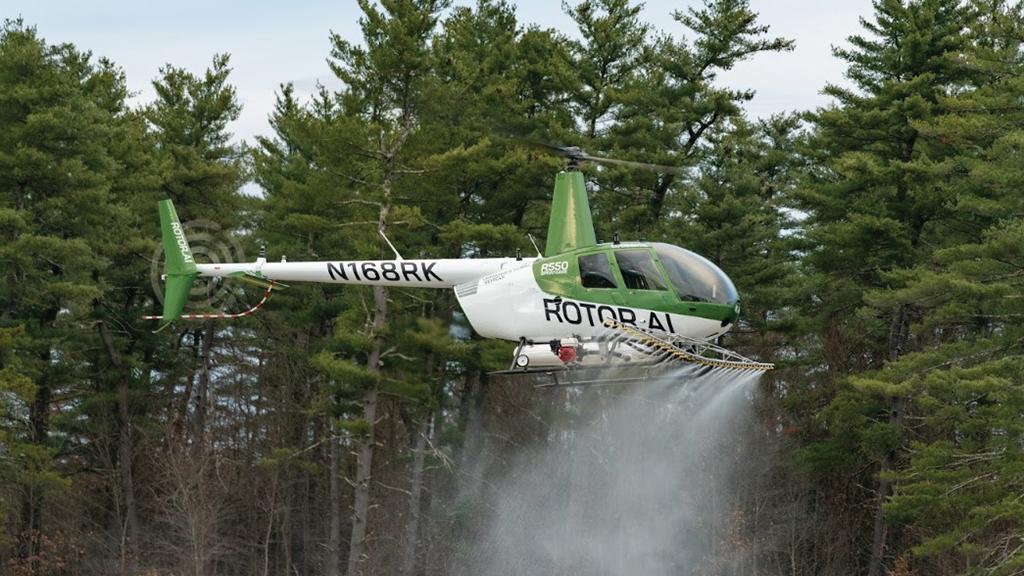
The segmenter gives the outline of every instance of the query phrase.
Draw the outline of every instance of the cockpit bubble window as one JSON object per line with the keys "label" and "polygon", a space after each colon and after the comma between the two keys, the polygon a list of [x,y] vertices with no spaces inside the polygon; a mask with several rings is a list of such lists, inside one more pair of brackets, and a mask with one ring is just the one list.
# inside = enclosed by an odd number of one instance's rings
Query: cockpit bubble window
{"label": "cockpit bubble window", "polygon": [[582,286],[586,288],[618,288],[610,266],[607,256],[603,253],[583,255],[578,258]]}
{"label": "cockpit bubble window", "polygon": [[663,290],[667,288],[648,250],[621,250],[615,252],[615,257],[626,287],[633,290]]}
{"label": "cockpit bubble window", "polygon": [[653,246],[674,288],[681,299],[687,301],[734,305],[738,300],[738,294],[732,282],[724,272],[714,264],[700,255],[669,244],[654,243]]}

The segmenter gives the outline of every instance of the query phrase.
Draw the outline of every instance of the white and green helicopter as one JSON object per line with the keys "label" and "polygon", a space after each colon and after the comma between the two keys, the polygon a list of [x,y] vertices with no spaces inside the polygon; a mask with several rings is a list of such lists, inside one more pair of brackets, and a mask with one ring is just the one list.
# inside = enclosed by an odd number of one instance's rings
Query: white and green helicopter
{"label": "white and green helicopter", "polygon": [[[179,319],[231,318],[248,315],[264,304],[272,290],[285,287],[289,281],[414,288],[453,289],[466,318],[480,336],[518,342],[508,373],[614,366],[660,366],[682,363],[725,369],[767,371],[775,365],[757,362],[715,345],[715,341],[735,324],[740,311],[740,298],[731,280],[719,267],[698,254],[670,244],[651,242],[597,242],[584,179],[578,168],[582,160],[657,169],[665,167],[591,156],[576,148],[558,148],[569,160],[567,169],[556,175],[545,253],[533,258],[403,259],[385,237],[395,256],[393,260],[269,262],[262,256],[249,263],[196,263],[171,200],[159,201],[165,261],[163,315],[146,317],[168,324]],[[234,278],[264,286],[264,299],[247,311],[235,314],[183,313],[195,277]]]}

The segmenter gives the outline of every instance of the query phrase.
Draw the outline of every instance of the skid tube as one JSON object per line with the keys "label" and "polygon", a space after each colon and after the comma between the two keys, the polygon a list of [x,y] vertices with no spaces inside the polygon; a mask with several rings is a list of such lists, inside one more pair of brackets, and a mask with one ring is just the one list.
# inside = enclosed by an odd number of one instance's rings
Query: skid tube
{"label": "skid tube", "polygon": [[611,386],[656,380],[668,372],[664,365],[648,365],[621,366],[615,366],[631,374],[608,375],[608,368],[594,367],[553,370],[544,373],[550,378],[551,382],[535,384],[534,388],[562,388]]}

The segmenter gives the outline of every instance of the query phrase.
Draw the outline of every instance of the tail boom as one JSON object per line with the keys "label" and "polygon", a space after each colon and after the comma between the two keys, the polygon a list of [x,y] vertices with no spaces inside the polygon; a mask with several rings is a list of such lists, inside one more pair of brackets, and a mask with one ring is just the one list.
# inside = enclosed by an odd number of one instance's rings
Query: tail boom
{"label": "tail boom", "polygon": [[395,260],[331,261],[232,263],[199,264],[197,268],[199,276],[212,277],[226,277],[242,273],[254,274],[275,282],[307,282],[421,288],[452,288],[459,284],[477,279],[502,270],[523,265],[523,261],[512,258],[482,258],[475,259]]}
{"label": "tail boom", "polygon": [[[267,262],[262,254],[255,262],[196,264],[185,233],[170,199],[159,201],[159,209],[164,257],[164,297],[162,314],[144,317],[153,320],[163,320],[160,331],[176,319],[236,318],[250,314],[264,305],[272,290],[288,287],[284,282],[305,282],[419,288],[452,288],[463,283],[480,280],[487,282],[486,276],[529,265],[533,259],[505,258],[406,260],[399,257],[393,260]],[[210,312],[185,314],[184,309],[195,279],[200,276],[233,279],[257,285],[266,290],[263,299],[248,311],[237,313],[222,313]]]}

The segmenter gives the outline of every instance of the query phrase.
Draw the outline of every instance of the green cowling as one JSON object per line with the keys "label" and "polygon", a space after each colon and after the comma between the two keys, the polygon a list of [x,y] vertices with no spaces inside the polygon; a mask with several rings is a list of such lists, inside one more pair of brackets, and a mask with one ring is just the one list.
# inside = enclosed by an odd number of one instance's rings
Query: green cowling
{"label": "green cowling", "polygon": [[163,311],[164,326],[181,316],[197,273],[197,268],[186,237],[171,200],[167,199],[158,202],[160,216],[165,263],[164,267],[165,279],[165,289]]}
{"label": "green cowling", "polygon": [[596,237],[584,179],[581,172],[574,170],[557,174],[556,179],[544,256],[550,257],[577,249],[596,246]]}

